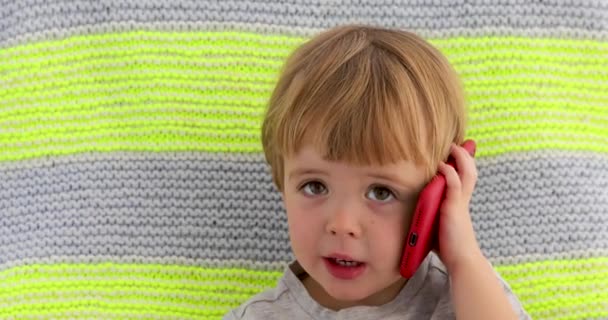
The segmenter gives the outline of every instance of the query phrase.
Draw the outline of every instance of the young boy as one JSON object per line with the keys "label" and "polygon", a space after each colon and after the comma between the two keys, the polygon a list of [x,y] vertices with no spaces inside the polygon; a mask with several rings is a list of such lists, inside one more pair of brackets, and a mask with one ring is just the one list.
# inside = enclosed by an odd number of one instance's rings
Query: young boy
{"label": "young boy", "polygon": [[[474,159],[460,146],[464,139],[466,118],[464,96],[457,74],[439,51],[418,36],[409,32],[373,27],[352,25],[333,28],[315,37],[296,50],[289,58],[271,98],[262,129],[262,138],[266,159],[271,167],[274,182],[282,195],[286,210],[291,244],[296,260],[288,265],[276,288],[257,295],[223,317],[229,319],[529,319],[516,298],[482,254],[475,237],[468,208],[477,175]],[[411,279],[400,277],[399,266],[412,213],[419,193],[437,172],[445,176],[447,183],[446,197],[440,209],[439,248],[427,257]],[[450,154],[455,158],[458,173],[444,162]]]}

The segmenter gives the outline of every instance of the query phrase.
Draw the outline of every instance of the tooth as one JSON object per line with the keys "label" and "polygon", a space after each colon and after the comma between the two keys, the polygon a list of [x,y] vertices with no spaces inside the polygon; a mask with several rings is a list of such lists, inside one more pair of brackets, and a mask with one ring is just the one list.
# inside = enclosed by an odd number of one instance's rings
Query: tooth
{"label": "tooth", "polygon": [[344,260],[335,258],[336,263],[338,263],[340,265],[349,267],[358,266],[360,264],[359,262],[351,261]]}

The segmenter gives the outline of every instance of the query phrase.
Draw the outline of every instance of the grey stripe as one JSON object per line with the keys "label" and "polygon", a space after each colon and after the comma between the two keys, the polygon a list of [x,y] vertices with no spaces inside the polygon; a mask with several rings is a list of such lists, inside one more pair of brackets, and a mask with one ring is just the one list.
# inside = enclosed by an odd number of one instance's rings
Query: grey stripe
{"label": "grey stripe", "polygon": [[62,37],[68,29],[81,28],[87,32],[94,31],[93,26],[120,24],[129,31],[146,24],[162,22],[172,29],[195,28],[214,25],[222,29],[237,29],[268,33],[288,33],[307,34],[339,24],[350,23],[363,23],[410,29],[428,36],[428,30],[469,35],[473,31],[483,30],[484,34],[515,30],[518,34],[533,35],[542,30],[549,31],[552,36],[579,37],[605,39],[608,22],[608,7],[604,2],[587,0],[574,3],[569,1],[544,1],[540,3],[496,0],[456,1],[431,2],[422,4],[414,0],[395,1],[390,4],[378,4],[373,0],[333,3],[317,1],[292,1],[280,3],[254,0],[202,1],[187,0],[165,1],[158,0],[150,1],[51,1],[26,0],[22,1],[5,1],[0,7],[0,43],[4,46],[29,39],[38,39],[37,33]]}
{"label": "grey stripe", "polygon": [[570,156],[566,153],[550,152],[549,154],[535,153],[525,155],[509,155],[481,162],[479,172],[480,177],[471,207],[475,225],[482,247],[491,257],[514,257],[524,255],[579,251],[595,248],[608,248],[608,160],[605,155],[593,154]]}
{"label": "grey stripe", "polygon": [[34,164],[26,165],[27,169],[15,169],[15,162],[0,171],[0,264],[12,260],[30,257],[48,257],[56,255],[104,255],[179,256],[196,259],[244,259],[264,261],[283,261],[291,259],[285,219],[281,212],[280,196],[274,190],[268,173],[262,161],[240,160],[238,156],[200,155],[194,159],[192,154],[136,155],[123,154],[119,155],[101,155],[97,161],[90,155],[84,155],[85,161],[74,156],[58,161],[47,160]]}
{"label": "grey stripe", "polygon": [[[175,257],[198,260],[242,260],[268,263],[293,259],[289,247],[286,221],[279,195],[274,189],[267,169],[260,155],[239,155],[183,153],[117,154],[110,153],[83,155],[0,164],[0,265],[31,258],[40,259],[58,256]],[[601,249],[608,247],[608,159],[602,155],[547,152],[478,159],[479,180],[471,208],[480,243],[487,256],[494,261],[519,261],[520,257],[539,257]]]}
{"label": "grey stripe", "polygon": [[[310,28],[240,23],[196,21],[198,22],[111,22],[62,29],[58,28],[38,31],[30,33],[25,33],[5,39],[0,38],[0,48],[12,47],[17,45],[42,41],[67,38],[71,36],[115,32],[125,32],[135,30],[147,30],[163,32],[216,31],[231,31],[252,32],[269,35],[276,34],[305,37],[309,37],[323,30],[322,28]],[[430,30],[432,29],[417,29],[401,27],[405,29],[410,29],[427,38],[443,38],[463,36],[471,37],[492,36],[516,36],[538,38],[587,39],[602,41],[608,40],[608,30],[586,30],[561,27],[544,29],[539,28],[533,29],[519,29],[507,26],[499,26],[497,27],[487,27],[474,29],[461,27],[457,28]]]}

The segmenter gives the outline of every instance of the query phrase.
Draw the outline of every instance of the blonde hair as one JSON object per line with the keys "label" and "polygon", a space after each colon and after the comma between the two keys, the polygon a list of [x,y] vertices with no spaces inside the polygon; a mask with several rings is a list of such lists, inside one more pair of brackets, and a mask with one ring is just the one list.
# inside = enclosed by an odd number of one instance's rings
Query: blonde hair
{"label": "blonde hair", "polygon": [[416,34],[406,31],[359,25],[347,25],[333,28],[318,35],[296,49],[287,60],[271,97],[262,127],[262,141],[266,159],[271,167],[273,180],[279,190],[283,191],[284,157],[295,154],[305,143],[310,143],[322,153],[327,160],[343,160],[356,165],[381,165],[402,160],[411,161],[425,168],[429,180],[434,174],[440,161],[448,158],[450,142],[463,143],[466,119],[464,96],[459,77],[446,58],[435,48]]}

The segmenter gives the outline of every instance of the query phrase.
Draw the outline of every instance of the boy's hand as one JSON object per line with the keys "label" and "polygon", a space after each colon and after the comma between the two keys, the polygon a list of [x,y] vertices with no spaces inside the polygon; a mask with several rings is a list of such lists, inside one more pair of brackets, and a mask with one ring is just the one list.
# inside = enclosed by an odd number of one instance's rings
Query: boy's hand
{"label": "boy's hand", "polygon": [[458,172],[452,167],[443,162],[439,166],[439,172],[446,176],[447,188],[445,198],[440,208],[439,225],[439,250],[438,254],[450,273],[458,264],[469,262],[482,256],[481,252],[476,239],[469,211],[469,205],[477,178],[477,170],[473,157],[462,147],[452,144],[450,152],[455,161]]}
{"label": "boy's hand", "polygon": [[[450,291],[457,319],[519,319],[490,263],[484,257],[477,243],[469,211],[469,205],[477,178],[477,172],[474,159],[465,149],[459,146],[453,145],[450,152],[454,159],[458,172],[452,167],[444,163],[440,163],[439,170],[446,178],[447,186],[445,198],[440,208],[439,227],[439,255],[450,275]],[[525,312],[521,313],[522,317],[526,316]]]}

